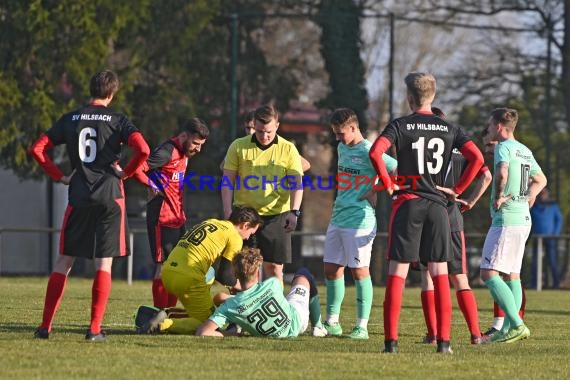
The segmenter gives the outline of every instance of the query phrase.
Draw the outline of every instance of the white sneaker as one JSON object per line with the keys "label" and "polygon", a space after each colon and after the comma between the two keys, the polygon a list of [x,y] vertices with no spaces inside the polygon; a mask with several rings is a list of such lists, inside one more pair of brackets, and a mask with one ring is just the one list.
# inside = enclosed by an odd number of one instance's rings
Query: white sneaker
{"label": "white sneaker", "polygon": [[324,337],[328,335],[328,333],[324,326],[320,326],[318,327],[313,327],[312,334],[312,336],[317,337]]}

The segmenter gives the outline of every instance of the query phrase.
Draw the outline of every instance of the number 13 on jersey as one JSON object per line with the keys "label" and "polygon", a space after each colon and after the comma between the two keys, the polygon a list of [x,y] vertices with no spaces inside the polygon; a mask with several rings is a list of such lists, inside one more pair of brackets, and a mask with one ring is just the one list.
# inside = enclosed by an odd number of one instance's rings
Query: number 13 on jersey
{"label": "number 13 on jersey", "polygon": [[[419,174],[423,175],[424,173],[425,164],[427,164],[427,169],[429,174],[437,174],[441,171],[443,164],[443,154],[445,150],[445,142],[440,138],[436,138],[428,139],[426,147],[425,137],[420,137],[416,142],[412,143],[412,149],[417,151],[417,161]],[[432,160],[425,162],[425,150],[426,148],[431,151]]]}

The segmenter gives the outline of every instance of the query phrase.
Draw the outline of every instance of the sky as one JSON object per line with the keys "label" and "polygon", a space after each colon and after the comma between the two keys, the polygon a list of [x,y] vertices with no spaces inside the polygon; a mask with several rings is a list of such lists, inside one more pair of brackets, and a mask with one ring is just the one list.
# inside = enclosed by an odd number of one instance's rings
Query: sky
{"label": "sky", "polygon": [[[461,28],[446,28],[426,23],[409,22],[396,19],[395,26],[394,80],[394,112],[395,116],[408,111],[402,101],[404,89],[403,78],[408,72],[416,70],[433,72],[440,88],[445,88],[445,77],[450,74],[472,69],[493,58],[490,48],[502,41],[518,47],[523,54],[536,55],[545,55],[546,41],[535,33],[509,33]],[[388,80],[389,42],[390,34],[388,18],[365,18],[361,26],[362,31],[363,49],[362,56],[368,71],[367,87],[370,100],[383,96],[387,98]],[[502,13],[495,17],[472,17],[463,22],[467,24],[493,25],[520,28],[527,27],[535,22],[536,14]],[[440,93],[437,99],[445,104],[447,98]],[[454,105],[446,104],[447,109],[453,110]],[[554,56],[558,53],[553,47]]]}

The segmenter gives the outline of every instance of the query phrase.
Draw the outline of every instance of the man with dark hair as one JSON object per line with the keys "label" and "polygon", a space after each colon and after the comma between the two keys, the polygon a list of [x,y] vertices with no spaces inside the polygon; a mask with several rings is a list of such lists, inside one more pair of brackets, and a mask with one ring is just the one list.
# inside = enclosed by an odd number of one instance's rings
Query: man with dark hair
{"label": "man with dark hair", "polygon": [[162,309],[176,306],[177,301],[176,297],[166,292],[161,280],[161,272],[162,264],[185,231],[186,216],[184,211],[182,182],[186,171],[189,158],[199,153],[209,135],[209,130],[205,122],[198,118],[193,118],[186,122],[178,135],[166,141],[154,149],[147,161],[135,174],[135,178],[144,185],[149,187],[149,198],[146,208],[146,216],[148,235],[152,258],[156,265],[152,288],[154,306]]}
{"label": "man with dark hair", "polygon": [[[505,313],[499,306],[495,300],[493,306],[493,320],[492,325],[483,335],[483,341],[487,341],[491,339],[492,336],[501,330],[504,322]],[[483,144],[483,152],[487,155],[493,157],[495,147],[499,142],[490,138],[493,137],[489,134],[488,125],[485,125],[484,129],[481,132],[481,136]],[[522,299],[519,311],[519,315],[521,319],[524,319],[526,304],[526,292],[524,287],[521,287],[522,291]]]}
{"label": "man with dark hair", "polygon": [[234,210],[228,220],[208,219],[196,225],[184,234],[165,262],[162,271],[162,280],[167,291],[171,294],[177,296],[188,314],[187,318],[168,319],[165,311],[161,310],[146,323],[142,326],[138,326],[138,333],[147,333],[166,332],[178,334],[193,334],[198,326],[211,315],[214,309],[214,304],[210,291],[212,284],[207,282],[206,275],[210,267],[217,263],[218,269],[215,275],[215,279],[224,286],[235,286],[236,279],[231,268],[231,262],[235,255],[242,249],[243,241],[249,238],[262,224],[262,220],[256,211],[249,207],[241,207]]}
{"label": "man with dark hair", "polygon": [[[356,287],[356,323],[348,336],[353,339],[368,339],[368,322],[372,306],[373,288],[369,269],[373,242],[376,235],[376,221],[375,208],[378,193],[373,188],[376,173],[369,158],[369,151],[372,144],[364,138],[359,128],[359,122],[355,112],[348,108],[339,108],[334,111],[330,119],[330,124],[338,142],[338,175],[343,177],[343,182],[350,183],[350,186],[339,188],[334,202],[331,220],[327,229],[323,257],[327,294],[326,319],[324,326],[330,335],[342,336],[342,328],[339,322],[339,316],[345,292],[344,272],[346,267],[350,268]],[[383,158],[389,172],[396,171],[397,161],[384,153]],[[368,178],[367,183],[359,182],[364,178]]]}
{"label": "man with dark hair", "polygon": [[[91,323],[85,339],[92,341],[104,341],[107,335],[100,329],[111,288],[111,272],[113,257],[129,256],[124,190],[121,176],[131,176],[144,162],[149,154],[149,148],[139,131],[126,116],[107,108],[119,88],[118,76],[108,69],[93,75],[90,84],[91,99],[90,104],[64,115],[31,146],[31,154],[53,180],[69,186],[69,201],[64,218],[60,242],[60,253],[47,286],[42,322],[35,334],[36,338],[48,339],[52,326],[52,322],[63,295],[67,278],[77,256],[94,260],[96,270],[92,292]],[[49,149],[65,143],[73,170],[71,175],[65,176],[46,153]],[[127,144],[136,153],[120,176],[112,169],[112,164],[120,158],[122,144]]]}
{"label": "man with dark hair", "polygon": [[[302,170],[300,156],[294,144],[277,135],[279,125],[278,112],[273,106],[267,105],[258,108],[255,113],[255,133],[235,140],[228,149],[225,159],[223,176],[225,180],[221,190],[224,215],[226,218],[231,214],[232,206],[240,206],[249,205],[255,208],[263,218],[264,226],[256,233],[256,239],[264,259],[264,272],[268,277],[277,276],[282,282],[283,276],[283,264],[291,262],[291,232],[295,230],[300,213],[303,191],[301,186]],[[248,178],[247,182],[236,184],[236,180],[240,182]]]}
{"label": "man with dark hair", "polygon": [[245,135],[253,135],[255,131],[255,110],[251,110],[244,115],[243,122],[244,131]]}

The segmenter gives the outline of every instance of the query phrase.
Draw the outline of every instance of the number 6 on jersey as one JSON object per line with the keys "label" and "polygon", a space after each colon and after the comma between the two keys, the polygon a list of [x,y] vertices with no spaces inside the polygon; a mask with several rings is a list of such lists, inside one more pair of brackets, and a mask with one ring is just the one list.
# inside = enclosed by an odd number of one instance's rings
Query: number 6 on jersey
{"label": "number 6 on jersey", "polygon": [[97,153],[97,145],[95,139],[97,135],[96,129],[88,127],[81,130],[79,134],[78,143],[78,148],[80,160],[83,162],[88,163],[95,161]]}

